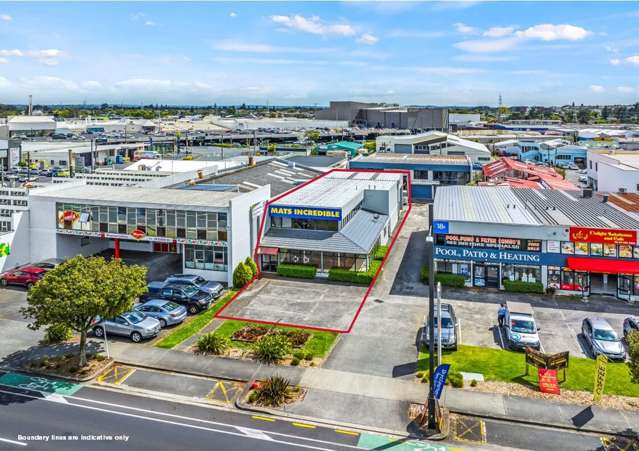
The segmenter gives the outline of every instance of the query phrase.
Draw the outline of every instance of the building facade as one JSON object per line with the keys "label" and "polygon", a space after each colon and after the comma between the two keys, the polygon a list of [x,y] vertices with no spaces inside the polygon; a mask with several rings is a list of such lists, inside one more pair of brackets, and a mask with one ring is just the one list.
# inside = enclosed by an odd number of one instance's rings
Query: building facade
{"label": "building facade", "polygon": [[639,153],[635,151],[605,150],[588,150],[587,174],[589,183],[595,191],[606,192],[639,192]]}

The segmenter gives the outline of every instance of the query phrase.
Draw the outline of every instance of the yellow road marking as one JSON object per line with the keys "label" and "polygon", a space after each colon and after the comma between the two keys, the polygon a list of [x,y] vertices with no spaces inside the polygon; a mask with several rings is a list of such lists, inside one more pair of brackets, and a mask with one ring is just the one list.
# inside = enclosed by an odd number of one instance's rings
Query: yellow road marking
{"label": "yellow road marking", "polygon": [[255,415],[256,416],[252,416],[253,419],[258,420],[271,422],[275,422],[275,419],[267,417]]}
{"label": "yellow road marking", "polygon": [[304,423],[294,422],[291,424],[296,427],[313,429],[317,427],[314,425]]}
{"label": "yellow road marking", "polygon": [[120,385],[136,371],[136,369],[132,368],[128,368],[128,372],[122,376],[118,379],[114,380],[113,384],[114,383],[116,385]]}
{"label": "yellow road marking", "polygon": [[97,381],[98,383],[102,383],[106,377],[110,376],[113,372],[114,373],[117,367],[111,367],[100,375],[99,377],[98,375]]}
{"label": "yellow road marking", "polygon": [[354,436],[358,436],[361,435],[357,432],[340,429],[335,429],[335,432],[342,434],[350,435]]}

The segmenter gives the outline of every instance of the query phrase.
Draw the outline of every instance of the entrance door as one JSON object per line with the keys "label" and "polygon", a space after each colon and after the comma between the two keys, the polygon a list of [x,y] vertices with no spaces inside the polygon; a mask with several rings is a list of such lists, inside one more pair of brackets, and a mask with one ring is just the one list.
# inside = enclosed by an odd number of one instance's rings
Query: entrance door
{"label": "entrance door", "polygon": [[475,264],[473,271],[473,286],[482,287],[486,286],[486,267],[481,264]]}
{"label": "entrance door", "polygon": [[261,270],[264,272],[277,272],[278,259],[277,255],[271,255],[261,254]]}
{"label": "entrance door", "polygon": [[486,265],[486,286],[489,287],[499,288],[499,266],[493,265]]}
{"label": "entrance door", "polygon": [[620,299],[629,300],[632,293],[633,283],[633,276],[631,275],[620,274],[617,278],[617,295]]}

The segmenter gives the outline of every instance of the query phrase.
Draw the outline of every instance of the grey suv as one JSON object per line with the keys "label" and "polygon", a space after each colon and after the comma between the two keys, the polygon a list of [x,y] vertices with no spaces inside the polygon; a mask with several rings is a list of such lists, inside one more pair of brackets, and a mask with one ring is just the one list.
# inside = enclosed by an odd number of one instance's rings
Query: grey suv
{"label": "grey suv", "polygon": [[93,332],[96,337],[103,337],[105,333],[110,334],[129,337],[132,341],[137,343],[143,340],[157,336],[160,331],[160,323],[157,319],[146,316],[140,312],[136,311],[131,311],[109,319],[103,319],[93,326]]}
{"label": "grey suv", "polygon": [[606,319],[596,317],[594,318],[585,318],[582,323],[582,334],[594,357],[601,354],[613,360],[625,360],[626,354],[622,341]]}

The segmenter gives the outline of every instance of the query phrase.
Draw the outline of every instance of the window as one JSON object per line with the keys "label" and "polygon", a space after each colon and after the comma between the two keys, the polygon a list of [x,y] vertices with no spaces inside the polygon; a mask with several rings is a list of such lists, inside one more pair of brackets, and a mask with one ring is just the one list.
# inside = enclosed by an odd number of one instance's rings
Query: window
{"label": "window", "polygon": [[503,268],[503,280],[520,281],[533,283],[538,282],[541,280],[541,271],[540,267],[536,266],[505,265]]}
{"label": "window", "polygon": [[624,258],[632,258],[633,256],[633,246],[629,245],[619,245],[618,249],[618,253],[619,257]]}
{"label": "window", "polygon": [[603,247],[603,255],[606,257],[616,257],[617,255],[616,245],[612,244],[604,244]]}
{"label": "window", "polygon": [[592,169],[592,161],[589,161],[589,168]]}
{"label": "window", "polygon": [[590,248],[590,255],[595,256],[602,256],[603,254],[603,245],[600,243],[591,243]]}
{"label": "window", "polygon": [[574,253],[577,255],[588,255],[589,251],[589,248],[588,243],[584,242],[578,242],[574,244]]}
{"label": "window", "polygon": [[574,247],[574,243],[570,242],[562,242],[562,249],[561,247],[562,254],[574,254],[575,249]]}
{"label": "window", "polygon": [[198,269],[220,271],[226,271],[228,267],[227,256],[227,247],[215,246],[189,245],[184,245],[185,267],[189,268]]}
{"label": "window", "polygon": [[561,271],[559,267],[548,266],[547,273],[547,286],[551,288],[559,289],[561,285]]}

